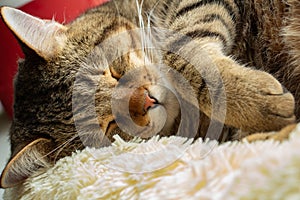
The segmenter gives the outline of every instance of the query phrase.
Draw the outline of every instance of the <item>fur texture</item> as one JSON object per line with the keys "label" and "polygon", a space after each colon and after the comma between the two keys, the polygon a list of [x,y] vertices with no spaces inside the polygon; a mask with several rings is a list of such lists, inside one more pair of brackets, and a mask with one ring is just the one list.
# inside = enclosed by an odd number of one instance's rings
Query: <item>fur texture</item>
{"label": "fur texture", "polygon": [[[299,88],[296,83],[299,79],[298,28],[300,7],[296,1],[274,1],[204,0],[167,0],[155,1],[115,0],[90,10],[69,24],[63,25],[38,19],[13,9],[5,7],[1,9],[2,18],[19,40],[27,59],[19,62],[19,70],[15,80],[15,90],[14,117],[10,133],[11,139],[12,157],[2,175],[1,187],[13,187],[21,182],[7,180],[8,174],[13,173],[21,180],[29,177],[16,169],[20,166],[36,165],[29,159],[25,159],[32,148],[31,143],[42,138],[48,142],[43,150],[48,161],[52,164],[59,159],[87,146],[100,147],[109,145],[116,133],[127,141],[136,136],[149,138],[157,134],[164,136],[178,134],[185,137],[210,137],[222,141],[238,139],[256,132],[276,131],[300,119],[299,100]],[[152,99],[153,105],[145,107],[145,99]],[[15,23],[19,19],[23,19],[21,23]],[[15,162],[20,159],[28,162]],[[214,135],[207,134],[211,130]],[[46,37],[48,42],[42,42]],[[223,121],[226,126],[223,130]]]}
{"label": "fur texture", "polygon": [[[100,149],[92,149],[88,148],[58,161],[54,167],[41,174],[37,173],[26,181],[25,188],[16,188],[8,189],[5,194],[5,200],[16,199],[28,200],[33,199],[154,199],[208,199],[289,199],[299,199],[300,195],[299,181],[300,175],[300,153],[298,149],[300,142],[300,125],[292,131],[289,139],[281,143],[270,140],[251,143],[245,142],[228,142],[220,145],[215,141],[203,141],[199,139],[192,144],[187,144],[186,139],[176,136],[159,138],[154,137],[148,141],[136,141],[126,142],[118,138],[111,147]],[[167,164],[171,157],[175,160],[171,164]]]}

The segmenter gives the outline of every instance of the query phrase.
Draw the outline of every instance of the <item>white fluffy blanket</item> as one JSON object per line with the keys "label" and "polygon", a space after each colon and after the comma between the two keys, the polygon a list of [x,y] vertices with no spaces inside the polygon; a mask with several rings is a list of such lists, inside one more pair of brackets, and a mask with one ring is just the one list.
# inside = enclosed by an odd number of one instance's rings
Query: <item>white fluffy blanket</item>
{"label": "white fluffy blanket", "polygon": [[216,199],[300,199],[300,125],[299,124],[288,140],[281,143],[272,141],[260,141],[252,143],[242,142],[230,142],[220,145],[213,141],[203,141],[199,140],[191,144],[191,142],[179,137],[161,138],[156,137],[148,141],[139,141],[125,142],[118,137],[113,146],[97,150],[89,148],[62,159],[52,168],[43,173],[28,179],[22,192],[18,188],[7,190],[5,195],[6,199],[16,199],[22,196],[22,199],[134,199]]}

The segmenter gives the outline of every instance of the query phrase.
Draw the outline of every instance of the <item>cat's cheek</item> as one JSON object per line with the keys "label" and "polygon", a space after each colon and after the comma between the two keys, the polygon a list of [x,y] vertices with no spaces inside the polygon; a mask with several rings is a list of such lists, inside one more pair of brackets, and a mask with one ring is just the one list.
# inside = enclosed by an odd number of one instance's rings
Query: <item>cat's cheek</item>
{"label": "cat's cheek", "polygon": [[155,106],[149,109],[148,111],[148,115],[150,119],[150,123],[145,127],[145,130],[141,135],[142,138],[148,138],[159,134],[164,128],[166,124],[167,118],[167,112],[165,108],[161,105],[155,105]]}

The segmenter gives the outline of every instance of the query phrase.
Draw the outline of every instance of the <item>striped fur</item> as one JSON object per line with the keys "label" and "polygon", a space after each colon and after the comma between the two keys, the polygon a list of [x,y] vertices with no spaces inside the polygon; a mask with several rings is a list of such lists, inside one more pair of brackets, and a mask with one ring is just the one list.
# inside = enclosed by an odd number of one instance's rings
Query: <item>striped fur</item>
{"label": "striped fur", "polygon": [[[299,36],[300,4],[295,0],[252,0],[246,1],[234,0],[112,0],[102,6],[89,10],[72,22],[52,32],[49,44],[57,52],[49,52],[51,48],[32,42],[28,43],[30,36],[25,33],[24,26],[43,35],[42,31],[33,24],[34,19],[17,12],[6,9],[1,10],[3,19],[22,43],[26,60],[19,63],[19,71],[15,83],[15,114],[11,130],[12,155],[22,156],[18,152],[36,140],[42,138],[51,139],[53,147],[47,155],[52,162],[88,145],[99,147],[109,144],[115,134],[119,134],[126,140],[132,139],[134,135],[127,132],[135,132],[146,139],[159,130],[159,135],[171,135],[180,129],[182,136],[195,137],[205,137],[211,120],[223,122],[223,115],[225,124],[222,135],[213,137],[222,141],[241,138],[255,132],[277,131],[300,118],[300,90],[297,83],[299,79]],[[156,101],[163,110],[145,107],[146,97]],[[14,26],[14,16],[16,14],[24,18],[24,25]],[[180,120],[186,117],[183,112],[189,113],[188,127],[180,124]],[[179,73],[191,87],[188,91],[184,81],[175,76],[175,71]],[[62,37],[66,38],[59,47],[55,46],[55,41]],[[130,88],[138,89],[130,98]],[[152,64],[163,64],[168,67],[153,67]],[[186,103],[185,110],[181,110],[181,101]],[[12,166],[17,158],[12,158],[8,166]],[[131,130],[134,123],[140,125]],[[200,115],[199,121],[192,122]],[[121,85],[117,93],[113,91]],[[196,102],[191,98],[195,94]],[[7,12],[16,13],[8,16]],[[197,132],[190,131],[196,127]],[[42,30],[47,33],[48,27]],[[170,88],[162,87],[167,84]],[[128,124],[131,119],[133,124]],[[132,99],[126,102],[126,98]],[[295,107],[293,94],[296,102]],[[294,105],[296,112],[294,116]]]}

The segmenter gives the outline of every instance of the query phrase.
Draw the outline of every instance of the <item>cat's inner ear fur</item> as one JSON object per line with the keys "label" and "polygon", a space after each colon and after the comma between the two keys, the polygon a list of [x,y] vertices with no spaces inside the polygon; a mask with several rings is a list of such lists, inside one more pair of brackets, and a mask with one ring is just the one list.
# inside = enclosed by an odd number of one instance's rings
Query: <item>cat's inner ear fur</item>
{"label": "cat's inner ear fur", "polygon": [[2,173],[1,178],[1,188],[8,188],[13,187],[24,181],[24,180],[30,176],[40,168],[48,168],[50,163],[48,158],[45,149],[51,149],[51,140],[43,138],[39,138],[30,143],[23,148],[16,154],[12,158],[8,163]]}
{"label": "cat's inner ear fur", "polygon": [[1,7],[1,15],[4,22],[19,40],[23,46],[23,51],[25,51],[24,48],[29,48],[35,52],[44,59],[48,59],[60,51],[61,51],[64,46],[66,39],[65,32],[67,28],[61,24],[51,20],[43,20],[28,14],[16,9],[8,7]]}

